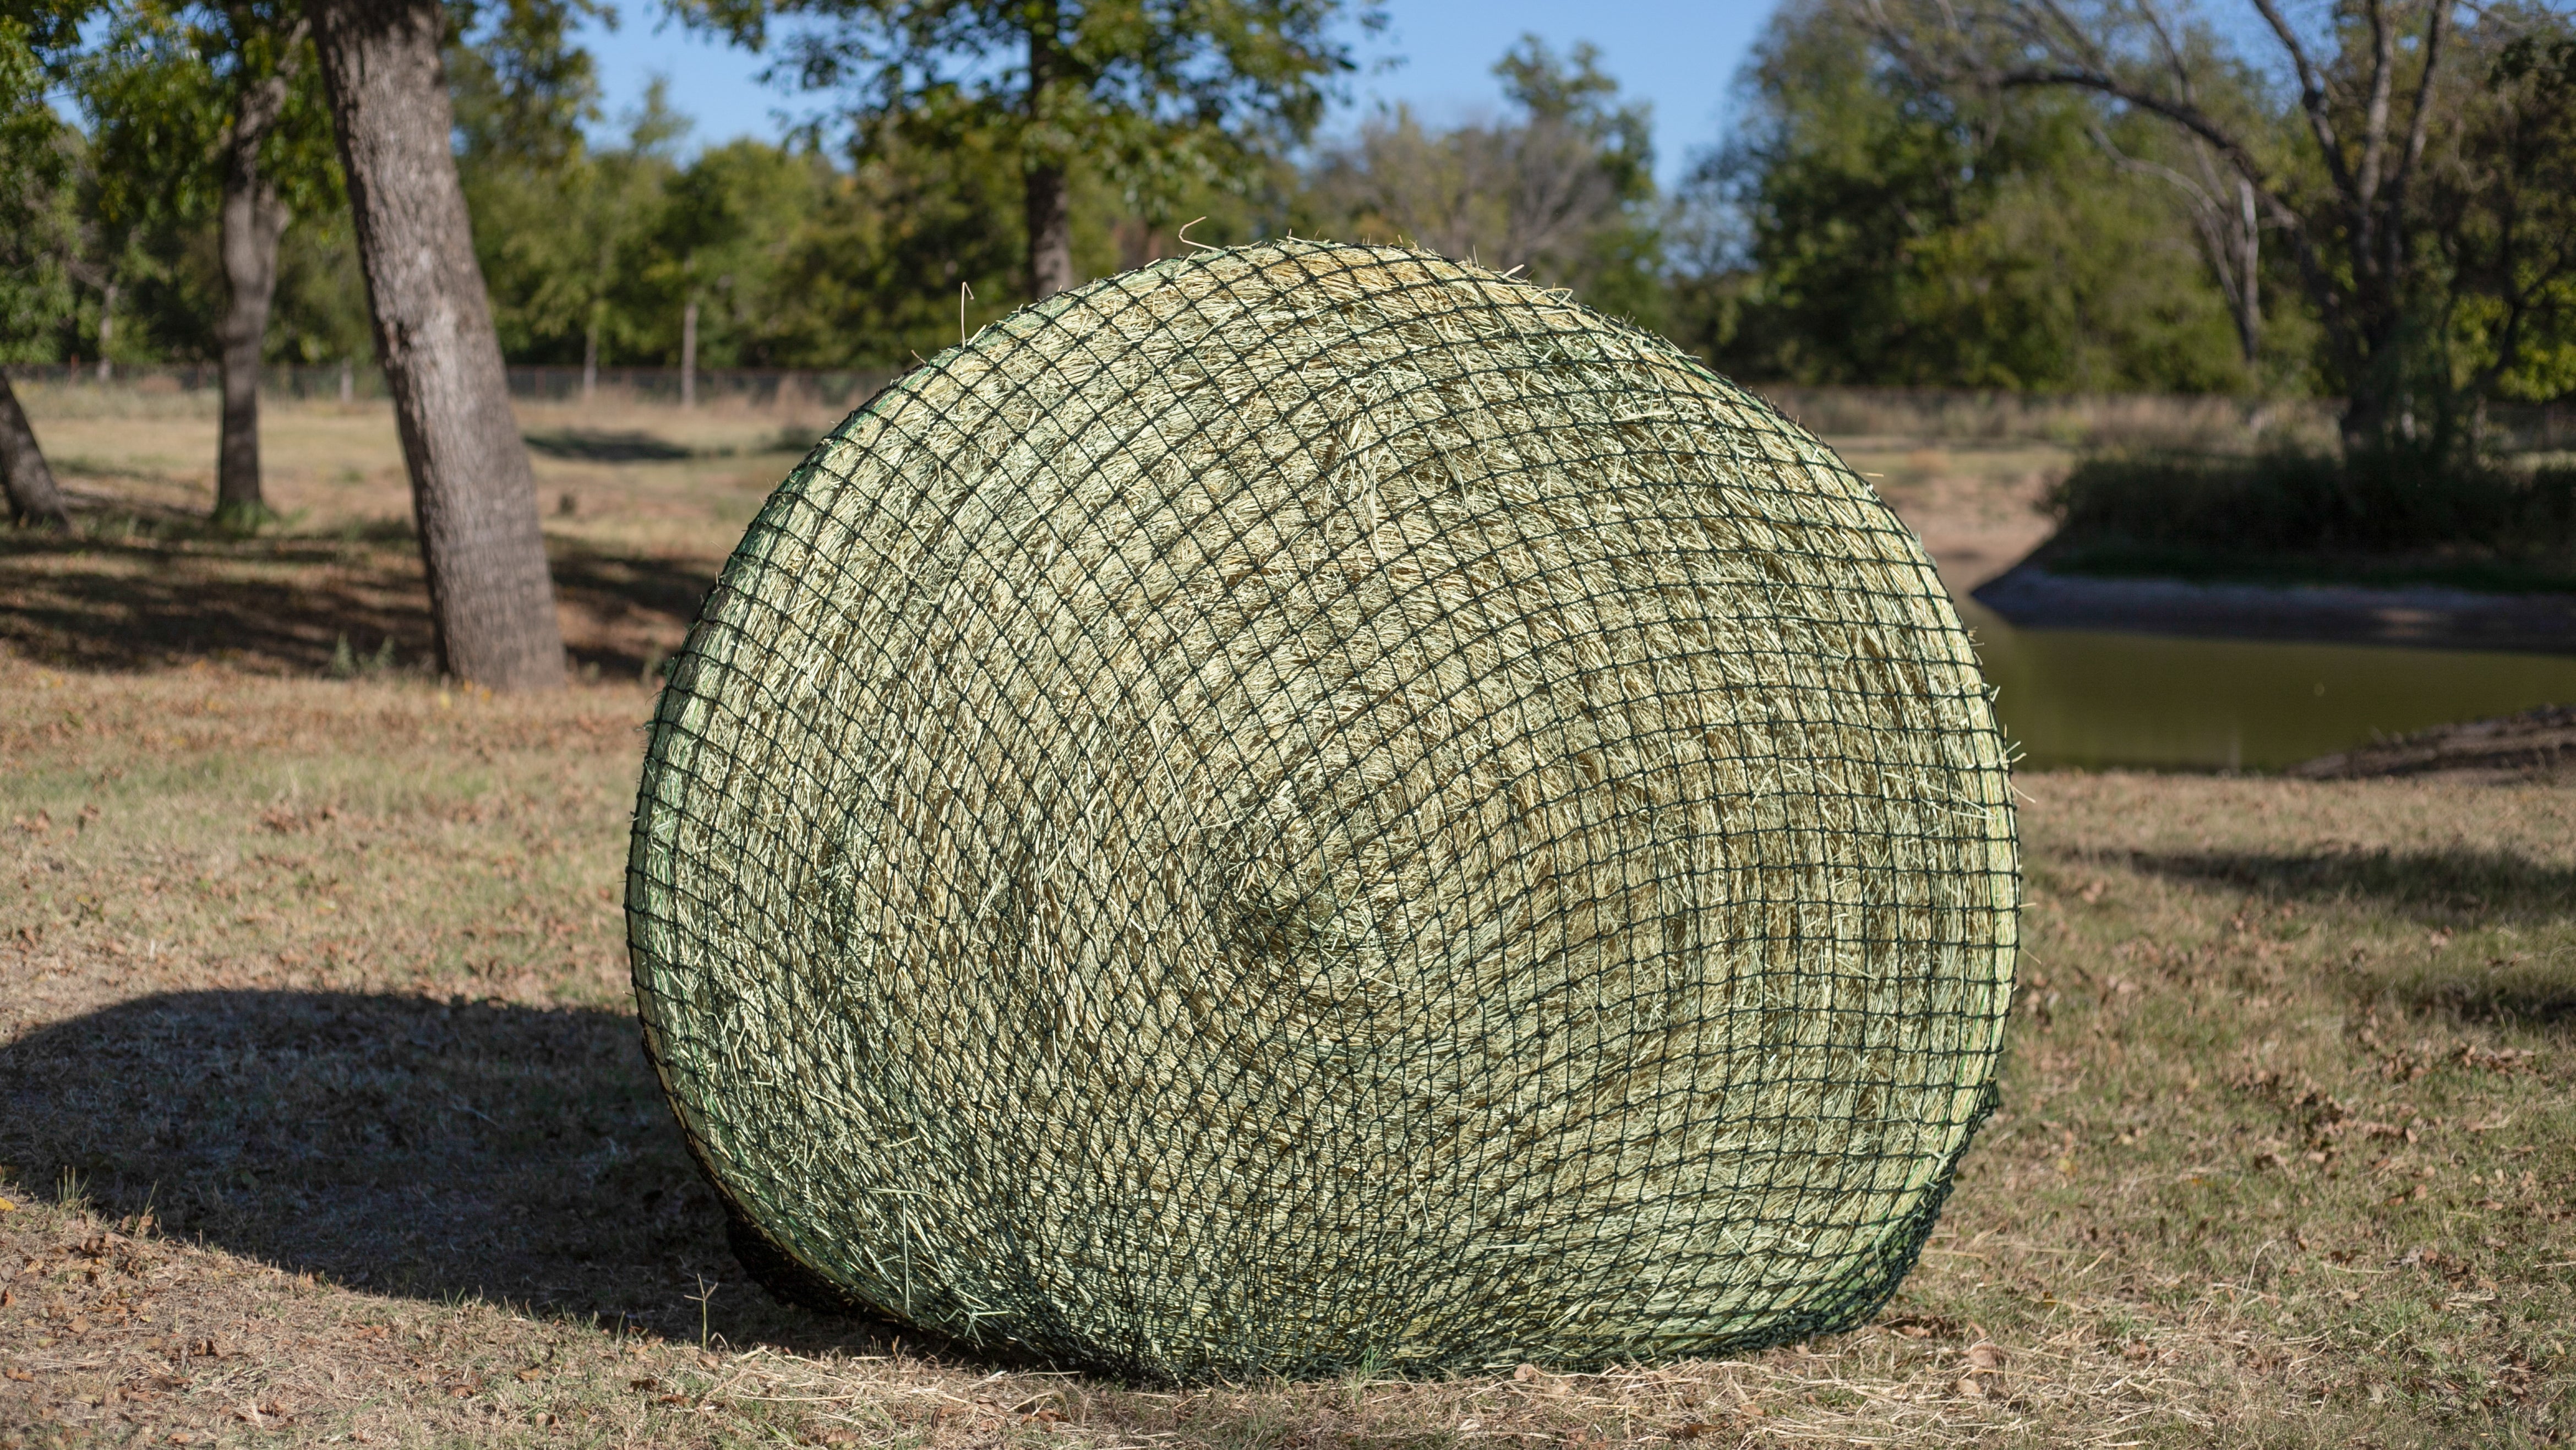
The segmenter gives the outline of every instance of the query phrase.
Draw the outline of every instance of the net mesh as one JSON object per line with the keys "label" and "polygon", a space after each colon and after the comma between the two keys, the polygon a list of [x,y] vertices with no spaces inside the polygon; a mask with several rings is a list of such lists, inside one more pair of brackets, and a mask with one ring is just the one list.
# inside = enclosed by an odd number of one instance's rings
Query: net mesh
{"label": "net mesh", "polygon": [[700,1163],[750,1231],[851,1302],[969,1343],[1154,1378],[1600,1363],[1726,1351],[1852,1325],[1883,1303],[1919,1251],[1990,1094],[2011,980],[2018,879],[2003,748],[1968,639],[1915,537],[1817,440],[1667,344],[1529,284],[1416,251],[1289,242],[1177,258],[1027,306],[887,387],[824,440],[769,500],[723,572],[659,699],[628,872],[630,940],[647,1045]]}

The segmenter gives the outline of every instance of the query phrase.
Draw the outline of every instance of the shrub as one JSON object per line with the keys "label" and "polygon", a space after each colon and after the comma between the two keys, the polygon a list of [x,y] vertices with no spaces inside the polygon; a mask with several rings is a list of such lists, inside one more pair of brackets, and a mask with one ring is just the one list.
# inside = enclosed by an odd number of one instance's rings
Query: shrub
{"label": "shrub", "polygon": [[2289,451],[2246,457],[2145,454],[2085,460],[2054,490],[2047,505],[2060,521],[2060,547],[2126,545],[2273,555],[2471,553],[2524,560],[2576,550],[2576,467],[2517,469],[2486,462],[2447,462],[2406,450],[2343,457]]}

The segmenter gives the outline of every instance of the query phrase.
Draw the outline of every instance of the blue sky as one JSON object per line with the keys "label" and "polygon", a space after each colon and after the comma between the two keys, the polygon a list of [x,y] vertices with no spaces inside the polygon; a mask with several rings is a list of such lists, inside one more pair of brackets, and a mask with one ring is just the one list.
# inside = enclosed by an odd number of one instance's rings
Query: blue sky
{"label": "blue sky", "polygon": [[[1735,3],[1715,0],[1388,0],[1391,28],[1381,37],[1363,39],[1359,54],[1368,67],[1353,83],[1354,103],[1335,118],[1334,128],[1348,128],[1370,104],[1405,102],[1434,122],[1452,122],[1499,109],[1501,97],[1489,67],[1520,34],[1533,31],[1561,50],[1587,39],[1602,49],[1602,68],[1621,82],[1624,94],[1653,102],[1658,175],[1669,185],[1687,166],[1692,152],[1719,140],[1729,81],[1772,9],[1772,0]],[[747,134],[770,139],[781,133],[780,115],[802,116],[815,100],[762,86],[754,78],[762,63],[754,56],[645,20],[656,8],[647,1],[622,7],[631,18],[616,33],[594,26],[583,36],[597,59],[610,121],[638,101],[651,74],[668,74],[674,106],[697,121],[689,142],[698,146]]]}

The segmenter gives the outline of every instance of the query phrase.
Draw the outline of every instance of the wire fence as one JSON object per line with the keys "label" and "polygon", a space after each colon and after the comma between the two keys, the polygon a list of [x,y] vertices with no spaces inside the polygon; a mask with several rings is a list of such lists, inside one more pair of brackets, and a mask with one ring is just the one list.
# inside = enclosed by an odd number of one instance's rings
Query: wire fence
{"label": "wire fence", "polygon": [[[2081,448],[2164,448],[2223,451],[2287,445],[2329,447],[2342,401],[2334,398],[2276,399],[2147,394],[2033,394],[1977,389],[1749,384],[1750,389],[1814,432],[1831,437],[1888,437],[1962,443],[2042,442]],[[551,404],[694,404],[848,411],[901,373],[900,369],[669,368],[515,365],[506,369],[512,398]],[[220,369],[214,364],[97,365],[11,364],[5,370],[13,380],[63,387],[94,386],[147,393],[211,393],[220,387]],[[2481,429],[2490,448],[2512,454],[2576,452],[2576,399],[2542,404],[2488,403]],[[383,374],[370,364],[264,367],[262,388],[268,397],[356,402],[387,397]]]}
{"label": "wire fence", "polygon": [[[626,367],[587,369],[577,366],[528,365],[506,368],[510,396],[521,401],[549,403],[669,404],[682,403],[779,408],[815,407],[847,412],[899,374],[893,369],[699,369],[688,375],[676,368]],[[15,381],[58,388],[116,390],[147,395],[212,394],[221,388],[220,368],[214,364],[97,365],[11,364],[5,371]],[[354,403],[385,399],[389,391],[380,368],[353,365],[263,367],[261,385],[265,397]]]}

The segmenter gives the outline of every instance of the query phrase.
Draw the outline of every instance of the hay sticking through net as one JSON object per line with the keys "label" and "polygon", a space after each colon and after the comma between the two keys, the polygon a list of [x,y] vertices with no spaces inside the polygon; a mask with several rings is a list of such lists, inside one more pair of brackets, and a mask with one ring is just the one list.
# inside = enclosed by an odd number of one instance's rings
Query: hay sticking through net
{"label": "hay sticking through net", "polygon": [[1025,307],[887,388],[814,450],[749,528],[669,677],[647,757],[629,875],[630,935],[647,1040],[682,1123],[717,1186],[758,1233],[855,1302],[965,1340],[1154,1377],[1604,1361],[1713,1352],[1849,1325],[1881,1304],[1915,1257],[1989,1094],[2010,986],[2018,876],[2003,755],[1970,645],[1918,542],[1828,449],[1672,347],[1535,287],[1415,251],[1288,242],[1170,260]]}

